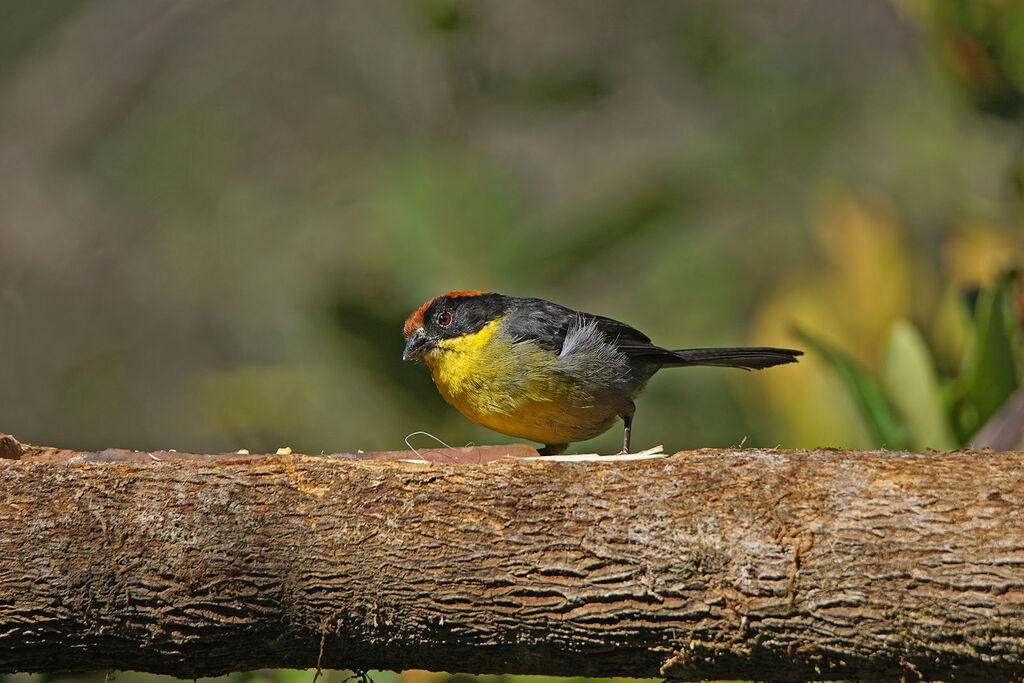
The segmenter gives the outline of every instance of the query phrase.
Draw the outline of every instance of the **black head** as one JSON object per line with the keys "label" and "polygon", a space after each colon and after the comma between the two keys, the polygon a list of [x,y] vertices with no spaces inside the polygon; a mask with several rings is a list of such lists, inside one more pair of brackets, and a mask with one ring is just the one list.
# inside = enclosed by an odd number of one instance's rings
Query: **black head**
{"label": "black head", "polygon": [[475,290],[451,291],[427,301],[409,316],[405,323],[404,330],[407,341],[403,355],[404,360],[421,357],[442,340],[455,338],[476,332],[505,312],[506,297],[499,294]]}

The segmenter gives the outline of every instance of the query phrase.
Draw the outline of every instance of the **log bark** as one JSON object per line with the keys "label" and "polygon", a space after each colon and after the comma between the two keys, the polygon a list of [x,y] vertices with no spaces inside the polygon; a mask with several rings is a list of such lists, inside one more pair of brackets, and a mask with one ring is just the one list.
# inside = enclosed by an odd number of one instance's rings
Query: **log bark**
{"label": "log bark", "polygon": [[202,455],[116,451],[85,454],[3,442],[0,480],[0,672],[109,668],[144,670],[188,678],[263,667],[418,668],[472,672],[801,680],[826,678],[1005,680],[1024,678],[1024,454],[986,451],[931,453],[732,449],[689,451],[658,459],[574,463],[498,457],[534,453],[526,446],[431,451],[432,462],[404,462],[424,453],[388,453],[389,460],[350,455]]}

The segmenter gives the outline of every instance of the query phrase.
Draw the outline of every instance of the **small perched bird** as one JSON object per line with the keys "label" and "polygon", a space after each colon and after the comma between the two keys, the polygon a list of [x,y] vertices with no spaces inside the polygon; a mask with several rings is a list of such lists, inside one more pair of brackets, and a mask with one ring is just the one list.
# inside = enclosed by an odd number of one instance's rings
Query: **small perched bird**
{"label": "small perched bird", "polygon": [[667,349],[654,345],[648,337],[631,326],[610,318],[578,311],[542,299],[513,297],[476,290],[461,290],[437,296],[416,309],[405,322],[403,360],[421,359],[426,363],[442,396],[470,420],[503,434],[543,443],[542,456],[562,453],[570,443],[590,439],[608,430],[618,417],[624,421],[623,453],[629,452],[631,427],[635,410],[634,401],[654,373],[665,367],[707,365],[759,369],[795,361],[802,351],[767,347]]}

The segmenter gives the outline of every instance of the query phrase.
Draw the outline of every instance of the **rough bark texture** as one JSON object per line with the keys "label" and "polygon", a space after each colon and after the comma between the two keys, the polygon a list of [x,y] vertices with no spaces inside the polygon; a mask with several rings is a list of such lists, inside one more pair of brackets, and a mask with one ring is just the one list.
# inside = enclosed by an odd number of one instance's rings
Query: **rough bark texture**
{"label": "rough bark texture", "polygon": [[266,667],[378,668],[530,673],[798,680],[820,678],[999,680],[1024,677],[1024,454],[983,451],[943,453],[705,450],[634,462],[569,463],[495,458],[509,449],[432,451],[443,462],[415,463],[343,456],[215,456],[119,451],[85,454],[4,443],[0,471],[0,671],[47,671],[100,668],[135,669],[188,677]]}

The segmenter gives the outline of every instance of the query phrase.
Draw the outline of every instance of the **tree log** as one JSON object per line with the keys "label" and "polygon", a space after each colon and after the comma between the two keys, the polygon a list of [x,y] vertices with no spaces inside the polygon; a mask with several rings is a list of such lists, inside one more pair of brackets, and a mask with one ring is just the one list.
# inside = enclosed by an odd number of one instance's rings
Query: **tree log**
{"label": "tree log", "polygon": [[144,670],[189,678],[264,667],[417,668],[471,672],[801,680],[826,678],[1004,680],[1024,677],[1024,454],[986,451],[938,453],[709,449],[638,461],[564,462],[494,457],[534,453],[526,446],[431,451],[433,462],[404,462],[423,453],[385,454],[390,460],[351,455],[199,455],[121,451],[86,453],[31,447],[4,440],[0,474],[0,671],[56,671],[107,668]]}

